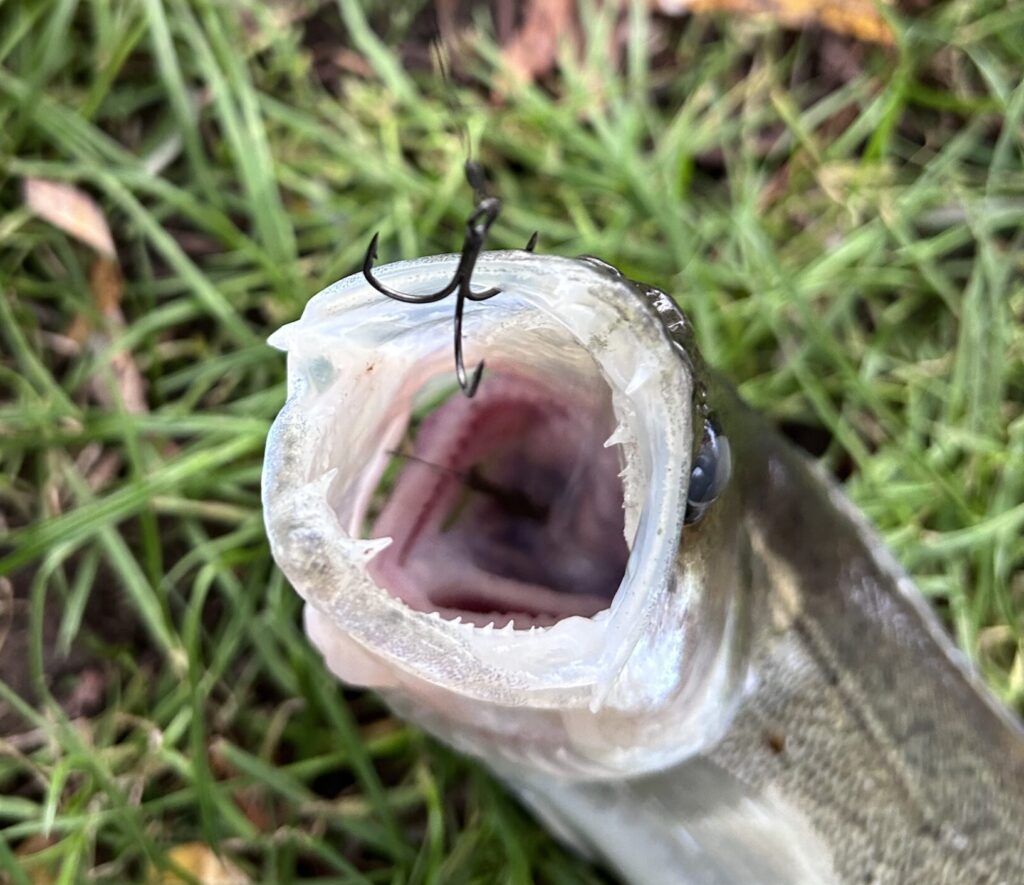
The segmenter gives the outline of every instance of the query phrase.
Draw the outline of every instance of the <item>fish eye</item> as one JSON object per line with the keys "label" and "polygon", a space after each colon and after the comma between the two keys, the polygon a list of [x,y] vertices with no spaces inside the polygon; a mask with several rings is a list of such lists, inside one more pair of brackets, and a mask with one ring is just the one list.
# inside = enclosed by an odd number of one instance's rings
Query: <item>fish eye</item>
{"label": "fish eye", "polygon": [[731,472],[731,451],[727,437],[722,433],[713,420],[707,418],[704,423],[703,438],[692,467],[687,496],[687,508],[683,524],[690,525],[697,523],[711,504],[718,498],[728,482]]}

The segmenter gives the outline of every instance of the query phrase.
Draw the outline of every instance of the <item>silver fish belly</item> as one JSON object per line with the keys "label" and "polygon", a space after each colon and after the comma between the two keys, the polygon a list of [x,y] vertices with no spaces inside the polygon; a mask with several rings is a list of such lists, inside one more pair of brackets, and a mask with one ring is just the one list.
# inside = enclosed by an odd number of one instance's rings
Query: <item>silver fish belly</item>
{"label": "silver fish belly", "polygon": [[[378,690],[397,712],[486,763],[562,838],[636,883],[1024,883],[1024,735],[1017,721],[994,701],[954,648],[906,575],[835,485],[788,445],[703,364],[685,318],[667,295],[629,281],[600,261],[563,259],[512,251],[481,254],[473,282],[503,289],[492,302],[466,305],[467,360],[488,359],[480,390],[471,401],[450,393],[450,308],[382,300],[360,277],[350,277],[312,298],[301,320],[277,332],[271,343],[288,351],[289,397],[268,439],[263,492],[268,534],[276,561],[304,599],[307,633],[340,679]],[[406,292],[431,291],[451,275],[457,255],[378,267],[378,278]],[[707,496],[707,453],[709,427],[720,434],[732,478]]]}

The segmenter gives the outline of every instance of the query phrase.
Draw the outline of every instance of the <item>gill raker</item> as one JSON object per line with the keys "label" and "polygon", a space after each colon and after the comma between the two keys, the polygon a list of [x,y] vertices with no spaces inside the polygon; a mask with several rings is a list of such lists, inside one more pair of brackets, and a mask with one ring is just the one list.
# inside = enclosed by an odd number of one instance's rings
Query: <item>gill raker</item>
{"label": "gill raker", "polygon": [[[358,275],[333,284],[310,301],[301,319],[276,332],[270,343],[288,352],[289,397],[269,436],[263,486],[266,524],[275,559],[305,602],[305,628],[332,671],[348,683],[374,688],[398,712],[454,746],[483,760],[562,838],[634,883],[1024,883],[1024,739],[1018,722],[995,702],[949,641],[907,576],[833,482],[783,440],[702,362],[686,319],[667,295],[630,281],[602,262],[499,251],[480,255],[473,282],[502,289],[502,297],[465,307],[467,361],[488,360],[476,397],[449,396],[451,313],[444,304],[408,305],[382,298]],[[694,520],[690,476],[706,448],[708,425],[721,434],[732,477]],[[458,255],[380,266],[377,278],[409,293],[433,291],[452,277]],[[394,484],[381,479],[400,452]],[[467,483],[472,471],[487,475],[487,487]]]}

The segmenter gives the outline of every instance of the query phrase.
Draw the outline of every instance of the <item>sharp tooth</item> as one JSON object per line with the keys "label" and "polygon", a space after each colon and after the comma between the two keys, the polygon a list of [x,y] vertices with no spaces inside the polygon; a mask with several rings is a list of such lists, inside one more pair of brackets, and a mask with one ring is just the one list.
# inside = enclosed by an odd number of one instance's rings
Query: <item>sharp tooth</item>
{"label": "sharp tooth", "polygon": [[326,492],[333,481],[340,471],[337,467],[333,467],[324,472],[318,479],[313,481],[313,485],[318,486],[322,491]]}
{"label": "sharp tooth", "polygon": [[624,391],[626,395],[631,395],[637,391],[651,376],[651,370],[649,365],[644,364],[637,367],[632,378]]}
{"label": "sharp tooth", "polygon": [[605,448],[624,443],[629,440],[629,433],[625,425],[619,422],[613,432],[604,443]]}
{"label": "sharp tooth", "polygon": [[393,541],[391,537],[374,539],[366,541],[357,541],[349,545],[350,557],[356,564],[365,569],[367,564],[381,551],[391,545]]}

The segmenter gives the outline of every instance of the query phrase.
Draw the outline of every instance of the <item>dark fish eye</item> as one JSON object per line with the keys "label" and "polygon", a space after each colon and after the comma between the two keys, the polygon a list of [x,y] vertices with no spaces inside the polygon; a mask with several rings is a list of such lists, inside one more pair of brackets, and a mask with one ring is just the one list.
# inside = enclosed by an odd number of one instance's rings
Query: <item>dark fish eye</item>
{"label": "dark fish eye", "polygon": [[731,451],[727,437],[720,431],[712,420],[708,419],[704,422],[703,439],[692,466],[688,490],[687,505],[684,524],[691,525],[699,521],[707,509],[719,496],[727,484],[731,473]]}

